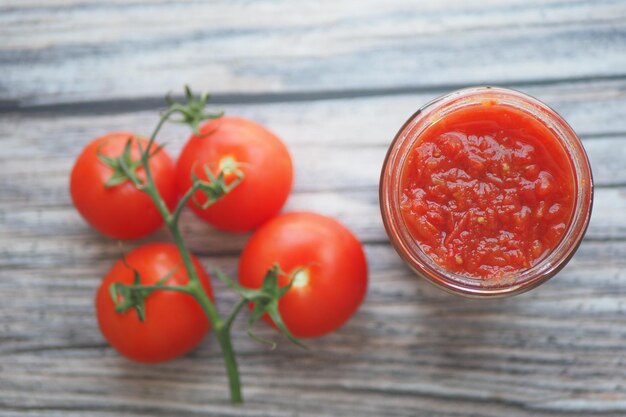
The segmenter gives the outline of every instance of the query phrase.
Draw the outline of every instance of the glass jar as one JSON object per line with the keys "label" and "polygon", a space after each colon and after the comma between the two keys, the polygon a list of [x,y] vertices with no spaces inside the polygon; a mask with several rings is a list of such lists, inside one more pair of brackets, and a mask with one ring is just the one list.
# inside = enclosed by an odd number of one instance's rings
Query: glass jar
{"label": "glass jar", "polygon": [[[384,225],[391,242],[397,252],[415,272],[437,286],[452,293],[470,297],[499,297],[515,295],[533,288],[548,280],[564,267],[576,251],[586,231],[590,219],[593,196],[592,174],[588,159],[580,140],[563,118],[545,104],[527,95],[513,90],[494,87],[476,87],[455,91],[435,99],[418,110],[400,129],[391,144],[382,168],[379,190],[381,211]],[[448,271],[424,252],[410,233],[400,210],[401,190],[401,174],[408,155],[427,127],[442,120],[452,112],[465,107],[480,105],[486,101],[512,107],[529,115],[539,121],[551,131],[566,153],[573,170],[575,196],[573,213],[561,240],[551,251],[528,268],[502,277],[495,282]]]}

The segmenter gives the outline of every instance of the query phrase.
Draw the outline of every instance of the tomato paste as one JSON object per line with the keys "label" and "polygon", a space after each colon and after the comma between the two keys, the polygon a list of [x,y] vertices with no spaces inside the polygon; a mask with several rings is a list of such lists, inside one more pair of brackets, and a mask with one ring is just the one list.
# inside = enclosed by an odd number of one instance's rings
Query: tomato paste
{"label": "tomato paste", "polygon": [[447,270],[470,277],[499,277],[530,268],[562,241],[571,219],[575,202],[575,188],[574,167],[555,133],[529,112],[492,100],[488,100],[452,111],[423,130],[410,149],[400,177],[400,209],[410,235],[427,255]]}

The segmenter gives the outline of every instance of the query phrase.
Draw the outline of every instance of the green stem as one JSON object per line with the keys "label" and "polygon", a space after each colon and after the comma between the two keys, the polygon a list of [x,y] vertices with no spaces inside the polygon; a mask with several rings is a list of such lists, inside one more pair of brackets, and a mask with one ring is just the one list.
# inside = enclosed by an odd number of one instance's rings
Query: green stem
{"label": "green stem", "polygon": [[[219,317],[217,322],[213,322],[215,332],[223,354],[224,361],[229,383],[230,395],[231,402],[236,405],[243,402],[239,372],[231,336],[231,326],[234,319],[233,313],[238,312],[246,301],[241,299],[227,320],[223,323]],[[213,313],[214,305],[203,290],[197,290],[192,288],[191,293],[203,309],[206,315],[210,317]]]}
{"label": "green stem", "polygon": [[176,207],[172,216],[171,222],[177,225],[181,213],[184,208],[189,200],[197,190],[201,187],[201,183],[195,182],[183,196],[178,203]]}
{"label": "green stem", "polygon": [[146,150],[146,155],[150,155],[150,150],[160,130],[164,124],[169,118],[173,114],[177,111],[173,109],[170,109],[164,113],[161,117],[158,123],[150,137],[149,140]]}
{"label": "green stem", "polygon": [[240,378],[237,363],[234,351],[232,344],[232,340],[229,327],[224,326],[224,327],[216,331],[217,338],[222,350],[228,376],[231,399],[231,403],[238,404],[243,403],[243,395],[242,397]]}
{"label": "green stem", "polygon": [[148,168],[145,168],[144,170],[146,174],[146,181],[147,186],[143,189],[151,198],[168,226],[172,223],[172,215],[169,209],[164,201],[155,185],[150,172]]}
{"label": "green stem", "polygon": [[199,296],[205,295],[206,299],[205,305],[202,306],[207,316],[215,328],[221,323],[221,319],[217,310],[213,302],[209,299],[201,285],[197,272],[192,260],[191,255],[187,248],[185,247],[179,230],[176,224],[172,223],[168,225],[174,241],[177,246],[183,261],[183,264],[189,276],[189,282],[186,286],[190,287],[190,291],[199,301]]}
{"label": "green stem", "polygon": [[152,292],[153,291],[162,290],[166,290],[186,293],[191,294],[190,288],[186,285],[182,286],[166,285],[138,285],[136,286],[132,286],[131,289],[138,290],[143,290]]}
{"label": "green stem", "polygon": [[234,307],[224,322],[224,327],[231,328],[234,321],[237,316],[241,310],[248,302],[245,298],[242,297],[239,301]]}
{"label": "green stem", "polygon": [[[189,281],[185,286],[185,291],[193,296],[201,306],[216,332],[222,350],[229,382],[231,399],[232,403],[242,403],[242,398],[239,374],[235,355],[231,340],[230,327],[234,318],[230,317],[227,321],[228,325],[224,325],[215,305],[208,296],[201,285],[196,268],[193,263],[190,252],[185,246],[178,225],[180,214],[188,201],[199,187],[196,183],[187,191],[178,204],[173,214],[167,206],[160,194],[153,179],[149,163],[149,153],[154,140],[164,123],[176,111],[170,110],[162,116],[153,133],[145,150],[142,150],[141,158],[146,178],[144,185],[137,179],[127,167],[122,167],[133,183],[148,194],[151,198],[165,221],[182,258],[184,266],[189,277]],[[163,287],[158,289],[172,289],[176,288]]]}

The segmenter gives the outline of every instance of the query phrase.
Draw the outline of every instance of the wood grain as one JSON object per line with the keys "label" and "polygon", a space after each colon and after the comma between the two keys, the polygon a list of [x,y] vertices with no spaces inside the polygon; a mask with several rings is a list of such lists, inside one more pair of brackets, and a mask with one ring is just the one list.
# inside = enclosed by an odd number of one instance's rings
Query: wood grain
{"label": "wood grain", "polygon": [[[596,207],[587,238],[573,261],[559,276],[537,290],[514,299],[492,302],[467,301],[445,294],[414,278],[387,243],[378,212],[377,179],[386,146],[405,117],[433,95],[412,95],[281,104],[227,106],[226,111],[256,118],[278,132],[289,145],[298,171],[296,192],[289,201],[289,209],[312,209],[335,216],[350,227],[365,243],[372,275],[367,301],[352,321],[337,334],[310,342],[312,350],[307,353],[285,343],[274,353],[248,339],[240,323],[234,340],[240,357],[248,405],[238,409],[227,405],[221,359],[211,337],[189,357],[156,367],[136,366],[117,356],[102,339],[94,322],[92,298],[100,278],[121,252],[138,243],[126,243],[123,248],[88,229],[70,205],[66,179],[74,157],[87,140],[114,128],[142,131],[155,121],[153,111],[103,115],[6,114],[0,118],[2,154],[0,192],[0,292],[3,314],[0,320],[0,415],[146,415],[309,416],[320,415],[401,416],[420,415],[447,416],[620,415],[626,412],[622,347],[626,334],[621,325],[626,303],[624,264],[626,257],[626,174],[623,166],[624,98],[622,82],[598,82],[528,89],[560,110],[580,133],[596,170]],[[236,274],[237,255],[247,237],[215,232],[187,212],[182,222],[187,242],[209,269],[218,267]],[[164,133],[175,156],[187,133],[172,125]],[[235,299],[217,283],[221,309],[225,310]],[[168,239],[162,230],[150,240]],[[272,337],[272,331],[261,326],[260,333]]]}
{"label": "wood grain", "polygon": [[[626,3],[622,1],[498,0],[384,1],[251,1],[51,0],[3,0],[0,5],[0,383],[0,417],[53,416],[340,416],[519,417],[542,416],[626,416],[626,163]],[[309,342],[311,349],[305,352],[283,341],[274,352],[246,337],[243,319],[236,324],[234,342],[239,356],[247,402],[243,407],[230,407],[219,348],[211,336],[191,355],[164,365],[143,366],[128,362],[108,347],[97,329],[92,298],[102,276],[121,253],[147,241],[169,239],[164,230],[143,241],[118,244],[90,230],[71,206],[67,181],[74,158],[89,139],[115,129],[146,133],[155,124],[162,94],[186,83],[216,92],[216,107],[262,122],[286,140],[297,168],[295,190],[288,203],[288,210],[309,209],[332,215],[350,227],[364,243],[370,268],[370,285],[365,303],[352,320],[336,334]],[[502,84],[518,88],[553,106],[578,132],[591,159],[596,187],[594,211],[587,236],[573,260],[557,277],[530,293],[506,300],[469,301],[443,293],[413,275],[389,246],[380,219],[377,194],[378,173],[389,142],[405,119],[428,100],[455,87],[477,83]],[[218,268],[236,275],[238,254],[249,236],[219,233],[186,212],[182,220],[185,239],[209,271]],[[176,157],[188,133],[180,126],[167,126],[161,138]],[[224,312],[236,300],[220,283],[215,283],[219,308]],[[270,328],[259,324],[259,334],[277,338]]]}
{"label": "wood grain", "polygon": [[382,92],[395,89],[442,87],[447,89],[470,84],[492,83],[551,82],[585,78],[625,78],[626,61],[626,3],[614,0],[574,1],[548,0],[448,0],[411,3],[399,0],[381,2],[344,0],[320,5],[318,1],[150,1],[113,2],[52,0],[47,2],[10,0],[0,4],[0,63],[2,70],[0,97],[8,105],[92,99],[159,97],[167,90],[177,91],[184,82],[215,93],[308,92],[367,89]]}

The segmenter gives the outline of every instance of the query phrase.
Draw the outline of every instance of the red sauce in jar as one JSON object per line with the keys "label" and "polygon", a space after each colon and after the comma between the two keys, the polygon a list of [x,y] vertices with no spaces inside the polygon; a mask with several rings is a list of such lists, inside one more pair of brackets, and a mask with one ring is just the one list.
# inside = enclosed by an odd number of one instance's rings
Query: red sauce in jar
{"label": "red sauce in jar", "polygon": [[401,212],[410,234],[428,256],[447,270],[471,277],[498,277],[528,269],[558,245],[568,227],[575,202],[574,170],[571,162],[555,134],[543,123],[525,111],[491,100],[452,111],[423,131],[411,149],[401,173]]}

